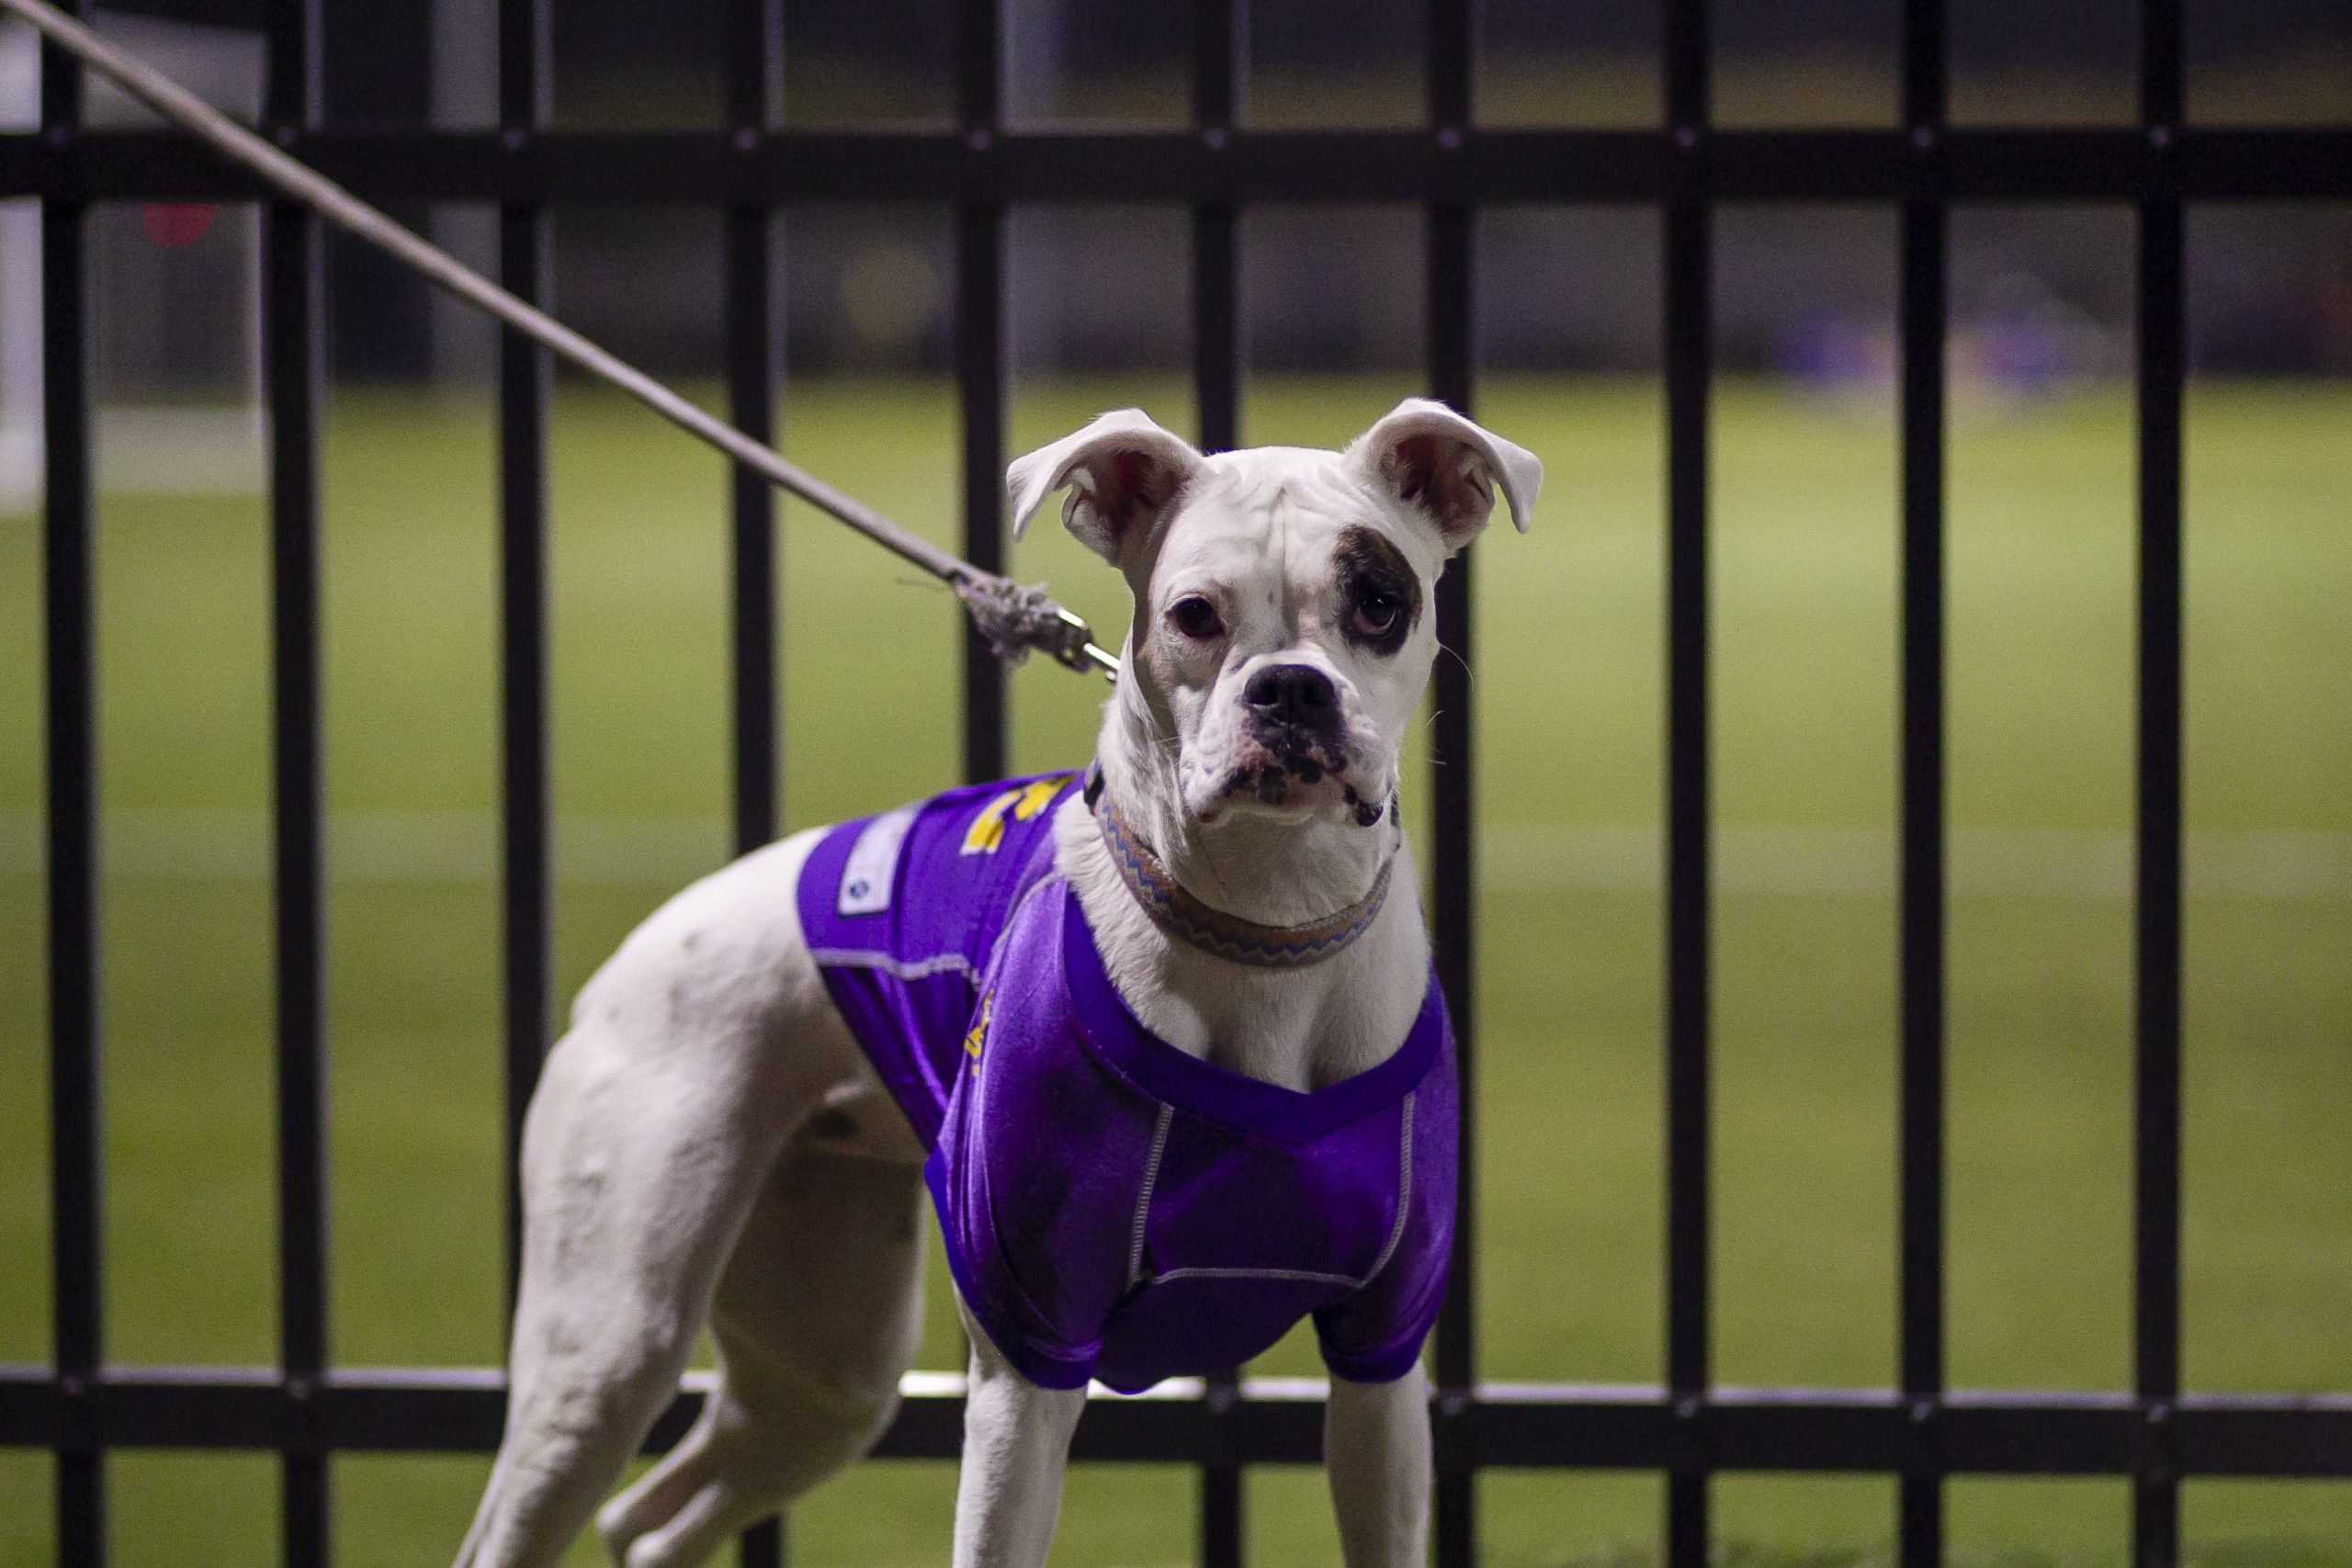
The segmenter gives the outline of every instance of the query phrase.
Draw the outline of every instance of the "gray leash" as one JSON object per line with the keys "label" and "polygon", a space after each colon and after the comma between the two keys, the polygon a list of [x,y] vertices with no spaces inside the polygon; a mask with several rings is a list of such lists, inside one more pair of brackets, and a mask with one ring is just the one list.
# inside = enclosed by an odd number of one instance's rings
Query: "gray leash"
{"label": "gray leash", "polygon": [[1089,624],[1035,587],[985,571],[921,537],[873,508],[792,464],[768,446],[705,412],[668,388],[469,267],[339,185],[285,153],[144,62],[122,51],[45,0],[0,0],[0,8],[14,13],[135,98],[318,213],[582,368],[630,394],[674,424],[721,450],[778,487],[863,534],[955,589],[984,640],[1000,658],[1014,662],[1036,648],[1072,670],[1117,673],[1118,657],[1095,642]]}

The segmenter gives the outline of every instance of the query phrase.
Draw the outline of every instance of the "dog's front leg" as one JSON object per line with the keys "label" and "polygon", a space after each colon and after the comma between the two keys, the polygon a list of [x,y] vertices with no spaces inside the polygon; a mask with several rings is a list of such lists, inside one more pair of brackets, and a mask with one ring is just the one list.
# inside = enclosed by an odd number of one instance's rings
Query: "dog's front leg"
{"label": "dog's front leg", "polygon": [[966,1315],[972,1348],[955,1533],[954,1568],[1042,1568],[1055,1534],[1069,1446],[1085,1403],[1085,1390],[1052,1390],[1036,1386],[1007,1363]]}
{"label": "dog's front leg", "polygon": [[1428,1383],[1419,1364],[1394,1382],[1365,1384],[1332,1379],[1325,1428],[1326,1464],[1347,1568],[1416,1568],[1426,1562],[1432,1472]]}

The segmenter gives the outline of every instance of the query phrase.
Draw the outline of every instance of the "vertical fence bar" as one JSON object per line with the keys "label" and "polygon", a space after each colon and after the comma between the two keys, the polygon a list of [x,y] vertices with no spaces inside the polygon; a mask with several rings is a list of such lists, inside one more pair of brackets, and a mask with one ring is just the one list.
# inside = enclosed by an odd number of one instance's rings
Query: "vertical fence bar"
{"label": "vertical fence bar", "polygon": [[[1229,450],[1239,444],[1240,384],[1246,351],[1239,296],[1239,243],[1238,212],[1230,201],[1201,202],[1192,211],[1193,372],[1199,443],[1204,452]],[[1247,0],[1195,0],[1192,92],[1193,121],[1205,147],[1218,153],[1227,149],[1242,108],[1247,60]],[[1238,1568],[1244,1558],[1245,1505],[1242,1470],[1228,1442],[1219,1442],[1199,1467],[1198,1557],[1204,1568]],[[1209,1378],[1206,1403],[1218,1416],[1230,1417],[1239,1400],[1238,1369],[1225,1369]]]}
{"label": "vertical fence bar", "polygon": [[[748,852],[775,837],[779,807],[776,658],[777,573],[774,489],[740,464],[730,464],[732,544],[733,831],[737,853]],[[729,416],[738,426],[766,441],[776,441],[776,385],[781,344],[777,290],[775,215],[772,209],[748,205],[730,208],[725,215],[726,331]],[[782,120],[784,0],[729,0],[726,69],[729,119],[738,151],[749,152]],[[778,1515],[744,1530],[738,1546],[741,1568],[782,1568],[786,1524]]]}
{"label": "vertical fence bar", "polygon": [[2171,1416],[2179,1390],[2180,1290],[2182,684],[2181,420],[2184,368],[2183,213],[2170,157],[2183,110],[2181,0],[2141,0],[2141,118],[2154,163],[2154,187],[2140,203],[2137,291],[2137,401],[2139,523],[2137,870],[2135,953],[2135,1385],[2144,1423],[2133,1475],[2133,1557],[2141,1568],[2169,1568],[2179,1557],[2179,1490]]}
{"label": "vertical fence bar", "polygon": [[[519,1277],[522,1218],[519,1168],[523,1120],[544,1057],[549,1017],[550,922],[547,622],[546,474],[550,367],[548,354],[511,329],[502,331],[499,364],[502,639],[502,812],[505,979],[506,1247],[510,1303]],[[550,0],[499,0],[499,101],[503,144],[520,151],[546,122],[550,100]],[[505,287],[535,304],[549,303],[548,217],[536,205],[506,204],[500,210],[501,278]]]}
{"label": "vertical fence bar", "polygon": [[[264,325],[269,423],[272,592],[274,769],[273,797],[279,1264],[279,1359],[295,1425],[282,1435],[281,1540],[285,1562],[325,1563],[331,1519],[326,1452],[305,1420],[326,1363],[327,1224],[326,1199],[323,833],[319,661],[319,423],[323,396],[322,241],[317,220],[298,204],[279,202],[267,207]],[[275,130],[290,131],[313,124],[320,107],[321,20],[319,0],[272,0],[264,120]]]}
{"label": "vertical fence bar", "polygon": [[1193,215],[1195,394],[1199,440],[1204,452],[1228,450],[1239,445],[1239,393],[1243,359],[1238,278],[1239,250],[1238,212],[1231,205],[1200,206]]}
{"label": "vertical fence bar", "polygon": [[[100,965],[96,708],[95,568],[85,205],[80,199],[51,197],[43,201],[41,228],[44,488],[43,591],[49,878],[51,1265],[53,1355],[69,1431],[55,1451],[55,1529],[62,1568],[97,1568],[106,1555],[105,1463],[89,1400],[103,1355],[102,1275],[103,1159],[98,999]],[[81,71],[72,58],[44,40],[40,52],[43,144],[58,151],[70,146],[80,127],[83,101]]]}
{"label": "vertical fence bar", "polygon": [[[732,542],[733,820],[737,852],[747,852],[775,837],[778,810],[777,755],[775,492],[770,484],[741,465],[730,465]],[[775,440],[780,344],[775,211],[760,206],[736,206],[725,213],[727,364],[730,420],[767,442]],[[781,120],[783,73],[783,0],[730,0],[727,73],[729,123],[738,151],[750,153]]]}
{"label": "vertical fence bar", "polygon": [[[1436,1328],[1435,1363],[1441,1409],[1450,1416],[1467,1409],[1475,1397],[1476,1275],[1475,863],[1476,842],[1475,702],[1470,671],[1473,655],[1473,558],[1465,553],[1449,562],[1434,594],[1439,638],[1454,657],[1440,659],[1433,675],[1431,923],[1435,962],[1453,1016],[1456,1040],[1464,1169],[1458,1183],[1449,1292]],[[1425,316],[1431,394],[1467,414],[1474,394],[1473,209],[1459,200],[1433,200],[1425,212]],[[1427,96],[1432,135],[1442,158],[1461,155],[1472,126],[1476,38],[1474,0],[1428,0]],[[1442,1453],[1434,1499],[1434,1556],[1448,1568],[1467,1568],[1478,1559],[1477,1473],[1456,1455]]]}
{"label": "vertical fence bar", "polygon": [[1901,209],[1902,660],[1900,969],[1900,1382],[1922,1443],[1898,1481],[1897,1543],[1902,1568],[1940,1568],[1943,1552],[1943,1472],[1934,1437],[1944,1382],[1944,1217],[1945,852],[1943,494],[1948,225],[1944,192],[1934,177],[1946,116],[1946,50],[1943,0],[1913,0],[1904,11],[1904,116],[1916,158],[1913,186]]}
{"label": "vertical fence bar", "polygon": [[[956,208],[956,358],[962,436],[963,556],[985,571],[1000,571],[1003,557],[1001,527],[1007,378],[1003,310],[1005,209],[997,201],[969,199]],[[956,74],[958,123],[974,155],[991,154],[1000,127],[1003,45],[998,0],[956,0]],[[1006,705],[1004,671],[967,617],[958,616],[963,634],[963,763],[967,780],[989,780],[1006,772]]]}
{"label": "vertical fence bar", "polygon": [[[1205,202],[1195,207],[1192,215],[1194,377],[1200,445],[1206,451],[1229,450],[1239,440],[1239,390],[1246,354],[1240,309],[1238,217],[1231,202]],[[1246,87],[1248,0],[1196,0],[1192,95],[1194,123],[1207,147],[1224,152],[1241,116]]]}
{"label": "vertical fence bar", "polygon": [[1707,520],[1708,402],[1712,352],[1711,214],[1702,176],[1709,115],[1709,45],[1707,0],[1668,0],[1666,16],[1667,108],[1676,156],[1674,187],[1665,209],[1665,310],[1668,443],[1667,989],[1668,1382],[1680,1435],[1667,1487],[1666,1560],[1670,1568],[1703,1568],[1709,1545],[1709,1481],[1704,1421],[1709,1383],[1710,915]]}

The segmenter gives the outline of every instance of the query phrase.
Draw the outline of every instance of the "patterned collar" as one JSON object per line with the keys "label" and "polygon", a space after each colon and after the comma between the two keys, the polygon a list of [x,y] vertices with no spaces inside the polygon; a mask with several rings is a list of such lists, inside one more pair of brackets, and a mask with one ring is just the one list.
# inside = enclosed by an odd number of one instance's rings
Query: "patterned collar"
{"label": "patterned collar", "polygon": [[1357,901],[1328,916],[1298,925],[1283,927],[1258,924],[1208,905],[1182,886],[1108,798],[1098,765],[1090,769],[1085,793],[1113,861],[1132,897],[1164,930],[1197,949],[1238,964],[1265,968],[1292,969],[1314,965],[1340,953],[1367,931],[1384,906],[1395,859],[1385,860],[1368,892]]}

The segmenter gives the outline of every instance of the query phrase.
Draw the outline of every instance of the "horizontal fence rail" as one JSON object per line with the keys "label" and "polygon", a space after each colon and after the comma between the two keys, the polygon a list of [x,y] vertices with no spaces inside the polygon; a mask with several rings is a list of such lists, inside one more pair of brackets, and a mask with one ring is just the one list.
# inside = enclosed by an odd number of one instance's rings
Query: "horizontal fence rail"
{"label": "horizontal fence rail", "polygon": [[[1924,1404],[1894,1391],[1714,1388],[1694,1399],[1652,1386],[1491,1383],[1432,1401],[1442,1469],[1669,1469],[1695,1450],[1712,1471],[2003,1475],[2131,1475],[2159,1451],[2175,1477],[2352,1477],[2352,1396],[2186,1395],[2158,1411],[2129,1394],[1955,1391]],[[486,1452],[496,1446],[506,1405],[503,1377],[489,1369],[349,1370],[290,1386],[266,1369],[126,1369],[64,1386],[42,1367],[0,1369],[0,1444],[91,1452],[102,1447],[374,1452]],[[1240,1463],[1313,1464],[1320,1461],[1323,1385],[1315,1380],[1243,1379],[1229,1408],[1214,1408],[1202,1380],[1174,1379],[1144,1397],[1096,1396],[1071,1450],[1080,1462],[1196,1462],[1214,1441]],[[902,1409],[874,1451],[886,1460],[955,1460],[961,1448],[964,1379],[956,1373],[910,1373]],[[710,1390],[709,1374],[695,1373],[648,1438],[646,1451],[662,1451],[684,1435]]]}
{"label": "horizontal fence rail", "polygon": [[[2352,128],[2159,129],[1900,130],[1526,130],[1096,131],[887,131],[293,130],[278,145],[368,199],[541,205],[774,205],[820,201],[1262,203],[1267,202],[1648,203],[1684,188],[1724,201],[1898,200],[1910,196],[1987,201],[2129,201],[2159,195],[2206,200],[2352,197]],[[168,131],[111,130],[0,134],[0,194],[68,200],[234,200],[264,197],[262,183]]]}
{"label": "horizontal fence rail", "polygon": [[[729,0],[723,129],[623,132],[551,130],[551,0],[499,0],[498,125],[479,131],[322,125],[319,0],[270,0],[264,128],[279,146],[375,202],[480,203],[500,212],[500,271],[526,298],[550,295],[549,212],[559,206],[705,206],[723,215],[727,398],[738,423],[771,439],[787,407],[780,362],[780,225],[797,203],[927,202],[952,214],[964,553],[990,570],[1003,558],[999,485],[1006,454],[1008,220],[1023,202],[1163,203],[1185,208],[1200,439],[1206,449],[1240,439],[1245,379],[1240,218],[1253,203],[1395,202],[1419,210],[1424,244],[1427,390],[1470,410],[1476,394],[1477,213],[1501,204],[1644,204],[1661,213],[1665,423],[1665,1300],[1660,1386],[1498,1383],[1477,1380],[1474,1183],[1464,1182],[1453,1292],[1432,1341],[1438,1561],[1478,1556],[1477,1477],[1485,1470],[1581,1468],[1650,1471],[1667,1477],[1660,1536],[1670,1568],[1699,1568],[1709,1551],[1710,1477],[1730,1472],[1836,1472],[1897,1478],[1894,1541],[1903,1568],[1934,1568],[1945,1552],[1944,1482],[1956,1474],[2128,1477],[2135,1562],[2177,1559],[2184,1478],[2352,1477],[2352,1395],[2205,1394],[2180,1389],[2181,288],[2185,204],[2352,199],[2352,126],[2185,127],[2180,0],[2140,0],[2140,122],[2064,130],[1955,129],[1949,122],[1943,0],[1904,7],[1900,123],[1883,130],[1726,130],[1711,124],[1707,0],[1664,0],[1664,122],[1652,130],[1480,130],[1475,123],[1476,0],[1427,0],[1426,128],[1266,132],[1247,129],[1247,0],[1194,0],[1193,124],[1154,130],[1008,129],[1000,0],[941,0],[952,33],[952,124],[871,131],[785,126],[781,0]],[[1946,1387],[1945,1007],[1945,365],[1950,218],[1956,204],[2106,203],[2138,222],[2135,387],[2139,397],[2133,1380],[2129,1393],[1971,1392]],[[1710,1274],[1709,405],[1715,210],[1725,203],[1862,201],[1899,216],[1900,1002],[1898,1360],[1883,1391],[1725,1388],[1713,1381]],[[328,1462],[338,1452],[489,1452],[505,1416],[504,1379],[492,1370],[335,1368],[327,1314],[319,494],[323,287],[316,220],[281,203],[267,209],[263,315],[271,453],[280,1367],[120,1368],[107,1364],[102,1317],[102,1031],[86,216],[93,202],[266,200],[271,193],[192,141],[160,130],[85,129],[79,76],[45,51],[40,130],[0,134],[0,198],[38,198],[43,210],[52,1364],[0,1367],[0,1444],[55,1454],[56,1537],[62,1562],[104,1562],[107,1533],[105,1454],[127,1447],[267,1451],[280,1456],[283,1558],[323,1563],[332,1540]],[[506,1246],[518,1245],[514,1166],[521,1118],[552,1027],[548,719],[548,366],[542,352],[509,333],[498,361]],[[1079,1461],[1185,1463],[1199,1474],[1198,1559],[1238,1568],[1247,1536],[1242,1482],[1251,1464],[1309,1464],[1321,1454],[1323,1384],[1241,1378],[1231,1369],[1133,1399],[1100,1399],[1074,1448]],[[1456,1008],[1466,1116],[1476,1066],[1473,643],[1466,565],[1440,583],[1430,902],[1436,960]],[[773,497],[740,474],[730,495],[729,649],[734,842],[772,839],[780,819],[779,570]],[[961,1447],[964,1381],[918,1372],[876,1452],[899,1460],[954,1460]],[[1007,688],[972,638],[963,642],[961,758],[967,776],[1004,770]],[[681,1438],[711,1391],[696,1375],[657,1424],[649,1449]],[[787,1534],[773,1521],[740,1550],[750,1568],[786,1560]]]}

